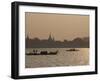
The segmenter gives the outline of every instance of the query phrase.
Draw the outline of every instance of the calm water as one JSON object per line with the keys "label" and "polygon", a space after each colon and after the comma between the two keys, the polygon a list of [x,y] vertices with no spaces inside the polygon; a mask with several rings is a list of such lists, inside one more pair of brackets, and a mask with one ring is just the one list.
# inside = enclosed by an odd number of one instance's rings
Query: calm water
{"label": "calm water", "polygon": [[38,52],[43,51],[54,51],[58,50],[59,52],[58,51],[57,55],[26,55],[25,58],[25,66],[26,68],[30,68],[45,67],[49,67],[64,66],[73,66],[84,65],[88,65],[89,63],[89,48],[76,48],[80,51],[65,51],[70,48],[30,48],[32,49],[26,49],[26,52],[32,52],[33,49],[36,50],[38,50]]}

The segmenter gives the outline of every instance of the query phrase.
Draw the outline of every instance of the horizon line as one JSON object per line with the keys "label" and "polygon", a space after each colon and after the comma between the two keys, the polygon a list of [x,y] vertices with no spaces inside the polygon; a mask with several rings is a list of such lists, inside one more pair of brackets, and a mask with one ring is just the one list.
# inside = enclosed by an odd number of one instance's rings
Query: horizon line
{"label": "horizon line", "polygon": [[[76,37],[70,40],[70,39],[57,40],[56,41],[65,41],[63,40],[71,41],[77,38],[84,39],[85,38],[89,38],[89,36],[86,36],[82,37]],[[48,40],[49,37],[45,39],[43,39],[36,37],[32,38],[28,36],[26,36],[25,39],[27,38],[32,39],[38,38],[40,40]],[[53,39],[55,40],[55,38]]]}

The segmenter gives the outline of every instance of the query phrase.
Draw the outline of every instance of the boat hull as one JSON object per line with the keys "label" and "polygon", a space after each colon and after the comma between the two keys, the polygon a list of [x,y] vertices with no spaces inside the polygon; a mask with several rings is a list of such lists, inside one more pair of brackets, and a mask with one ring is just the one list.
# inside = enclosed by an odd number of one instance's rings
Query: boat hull
{"label": "boat hull", "polygon": [[26,55],[55,55],[59,52],[58,51],[54,52],[49,52],[49,53],[45,51],[43,51],[39,53],[26,53]]}

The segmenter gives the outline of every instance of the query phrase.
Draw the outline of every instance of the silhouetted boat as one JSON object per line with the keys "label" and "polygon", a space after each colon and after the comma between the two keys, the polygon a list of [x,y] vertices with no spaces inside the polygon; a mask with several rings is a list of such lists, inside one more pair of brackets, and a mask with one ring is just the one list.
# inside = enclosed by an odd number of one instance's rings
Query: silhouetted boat
{"label": "silhouetted boat", "polygon": [[35,52],[31,53],[26,53],[26,55],[56,55],[58,53],[58,49],[57,51],[53,52],[42,51],[39,53]]}
{"label": "silhouetted boat", "polygon": [[67,51],[80,51],[77,49],[74,48],[66,50]]}
{"label": "silhouetted boat", "polygon": [[26,53],[26,55],[33,55],[33,53]]}

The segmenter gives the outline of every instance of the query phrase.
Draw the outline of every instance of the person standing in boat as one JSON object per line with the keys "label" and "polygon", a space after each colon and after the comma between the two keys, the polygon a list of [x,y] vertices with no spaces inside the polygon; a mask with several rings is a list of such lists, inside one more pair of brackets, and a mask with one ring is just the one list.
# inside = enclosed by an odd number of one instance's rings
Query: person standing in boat
{"label": "person standing in boat", "polygon": [[33,53],[37,53],[38,51],[37,50],[33,50]]}

